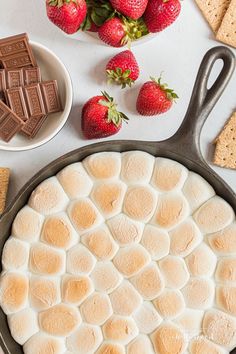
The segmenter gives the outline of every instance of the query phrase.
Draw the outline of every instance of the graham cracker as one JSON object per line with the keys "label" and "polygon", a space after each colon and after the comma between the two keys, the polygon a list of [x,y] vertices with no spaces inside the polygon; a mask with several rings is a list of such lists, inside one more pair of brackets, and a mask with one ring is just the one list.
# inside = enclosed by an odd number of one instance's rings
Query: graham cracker
{"label": "graham cracker", "polygon": [[205,18],[214,32],[216,32],[219,28],[227,10],[231,1],[232,0],[195,0],[195,1],[202,13]]}
{"label": "graham cracker", "polygon": [[229,120],[222,131],[219,135],[215,141],[216,147],[213,161],[216,165],[232,169],[236,169],[236,111],[231,118]]}
{"label": "graham cracker", "polygon": [[226,13],[223,19],[216,36],[217,40],[218,40],[228,45],[230,45],[236,48],[236,0],[231,0],[230,4]]}
{"label": "graham cracker", "polygon": [[9,182],[10,176],[10,170],[7,168],[1,168],[0,166],[0,214],[2,214],[5,208],[7,194]]}

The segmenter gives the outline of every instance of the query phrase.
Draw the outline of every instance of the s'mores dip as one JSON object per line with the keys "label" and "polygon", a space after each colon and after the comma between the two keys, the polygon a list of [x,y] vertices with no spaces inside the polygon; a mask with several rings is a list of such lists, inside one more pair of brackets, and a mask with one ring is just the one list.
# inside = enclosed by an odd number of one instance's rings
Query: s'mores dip
{"label": "s'mores dip", "polygon": [[0,304],[7,317],[12,337],[22,346],[25,354],[203,354],[226,354],[236,347],[236,230],[235,213],[229,204],[216,194],[206,180],[177,162],[140,151],[131,151],[123,153],[107,152],[94,154],[79,162],[69,165],[57,174],[41,183],[32,193],[27,204],[18,213],[13,223],[11,234],[4,247],[2,255],[2,271],[0,279]]}

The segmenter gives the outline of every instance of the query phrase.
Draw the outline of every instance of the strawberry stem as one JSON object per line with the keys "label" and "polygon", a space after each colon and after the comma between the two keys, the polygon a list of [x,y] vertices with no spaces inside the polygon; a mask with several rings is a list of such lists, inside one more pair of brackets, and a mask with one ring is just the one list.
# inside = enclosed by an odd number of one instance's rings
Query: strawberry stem
{"label": "strawberry stem", "polygon": [[167,83],[163,83],[161,82],[162,78],[162,73],[159,78],[150,77],[150,79],[158,85],[161,89],[161,90],[165,92],[167,97],[170,101],[174,101],[174,102],[180,97],[175,93],[174,89],[172,89],[168,88],[168,84]]}
{"label": "strawberry stem", "polygon": [[110,83],[114,82],[122,86],[122,89],[126,87],[127,84],[130,88],[134,82],[135,81],[128,76],[131,74],[131,70],[129,69],[128,69],[124,71],[123,72],[121,68],[117,68],[114,70],[106,70],[107,75],[108,79],[108,83]]}
{"label": "strawberry stem", "polygon": [[103,106],[108,108],[107,121],[108,123],[112,123],[116,126],[119,127],[123,119],[127,124],[127,122],[129,119],[124,113],[117,111],[117,105],[112,97],[105,91],[103,92],[101,92],[104,98],[99,101],[99,105],[100,104]]}

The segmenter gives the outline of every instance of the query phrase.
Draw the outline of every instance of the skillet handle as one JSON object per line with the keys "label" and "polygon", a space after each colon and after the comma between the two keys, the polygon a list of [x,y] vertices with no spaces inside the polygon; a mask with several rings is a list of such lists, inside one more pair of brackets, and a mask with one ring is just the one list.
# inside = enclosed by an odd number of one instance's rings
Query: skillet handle
{"label": "skillet handle", "polygon": [[[204,123],[224,91],[235,69],[235,54],[228,48],[223,46],[219,46],[211,49],[207,52],[203,59],[198,72],[192,95],[188,109],[182,124],[177,132],[170,140],[177,143],[179,148],[183,153],[188,151],[188,156],[191,152],[192,157],[202,160],[202,156],[200,150],[200,136]],[[223,67],[218,77],[210,89],[207,88],[208,81],[213,67],[215,63],[219,59],[223,59]]]}

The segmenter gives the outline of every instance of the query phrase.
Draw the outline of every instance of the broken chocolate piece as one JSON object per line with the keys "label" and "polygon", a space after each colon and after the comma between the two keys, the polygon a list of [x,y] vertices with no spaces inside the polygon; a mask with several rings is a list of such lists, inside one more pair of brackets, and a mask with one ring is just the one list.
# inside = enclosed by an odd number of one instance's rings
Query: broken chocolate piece
{"label": "broken chocolate piece", "polygon": [[23,90],[27,101],[27,105],[30,117],[40,117],[46,114],[46,113],[42,96],[39,84],[30,84],[32,85],[25,86]]}
{"label": "broken chocolate piece", "polygon": [[22,71],[24,71],[24,81],[26,85],[31,85],[29,84],[37,83],[41,82],[41,74],[40,69],[39,67],[35,67],[33,68],[26,68]]}
{"label": "broken chocolate piece", "polygon": [[24,80],[23,71],[20,69],[16,69],[14,70],[10,70],[6,71],[6,76],[7,88],[11,89],[12,88],[22,86],[24,85]]}
{"label": "broken chocolate piece", "polygon": [[10,141],[16,133],[18,133],[22,128],[24,124],[24,122],[8,107],[1,101],[0,102],[0,138],[6,142]]}
{"label": "broken chocolate piece", "polygon": [[17,88],[12,88],[5,91],[5,95],[7,103],[12,110],[24,121],[26,121],[29,117],[27,110],[26,104],[24,96],[22,87],[15,87]]}
{"label": "broken chocolate piece", "polygon": [[58,90],[57,81],[53,80],[51,81],[47,81],[43,82],[40,84],[42,92],[44,102],[47,115],[48,114],[53,113],[61,111],[61,105]]}
{"label": "broken chocolate piece", "polygon": [[30,138],[34,138],[43,124],[47,117],[45,114],[44,116],[38,117],[30,117],[25,124],[22,129],[22,132]]}

